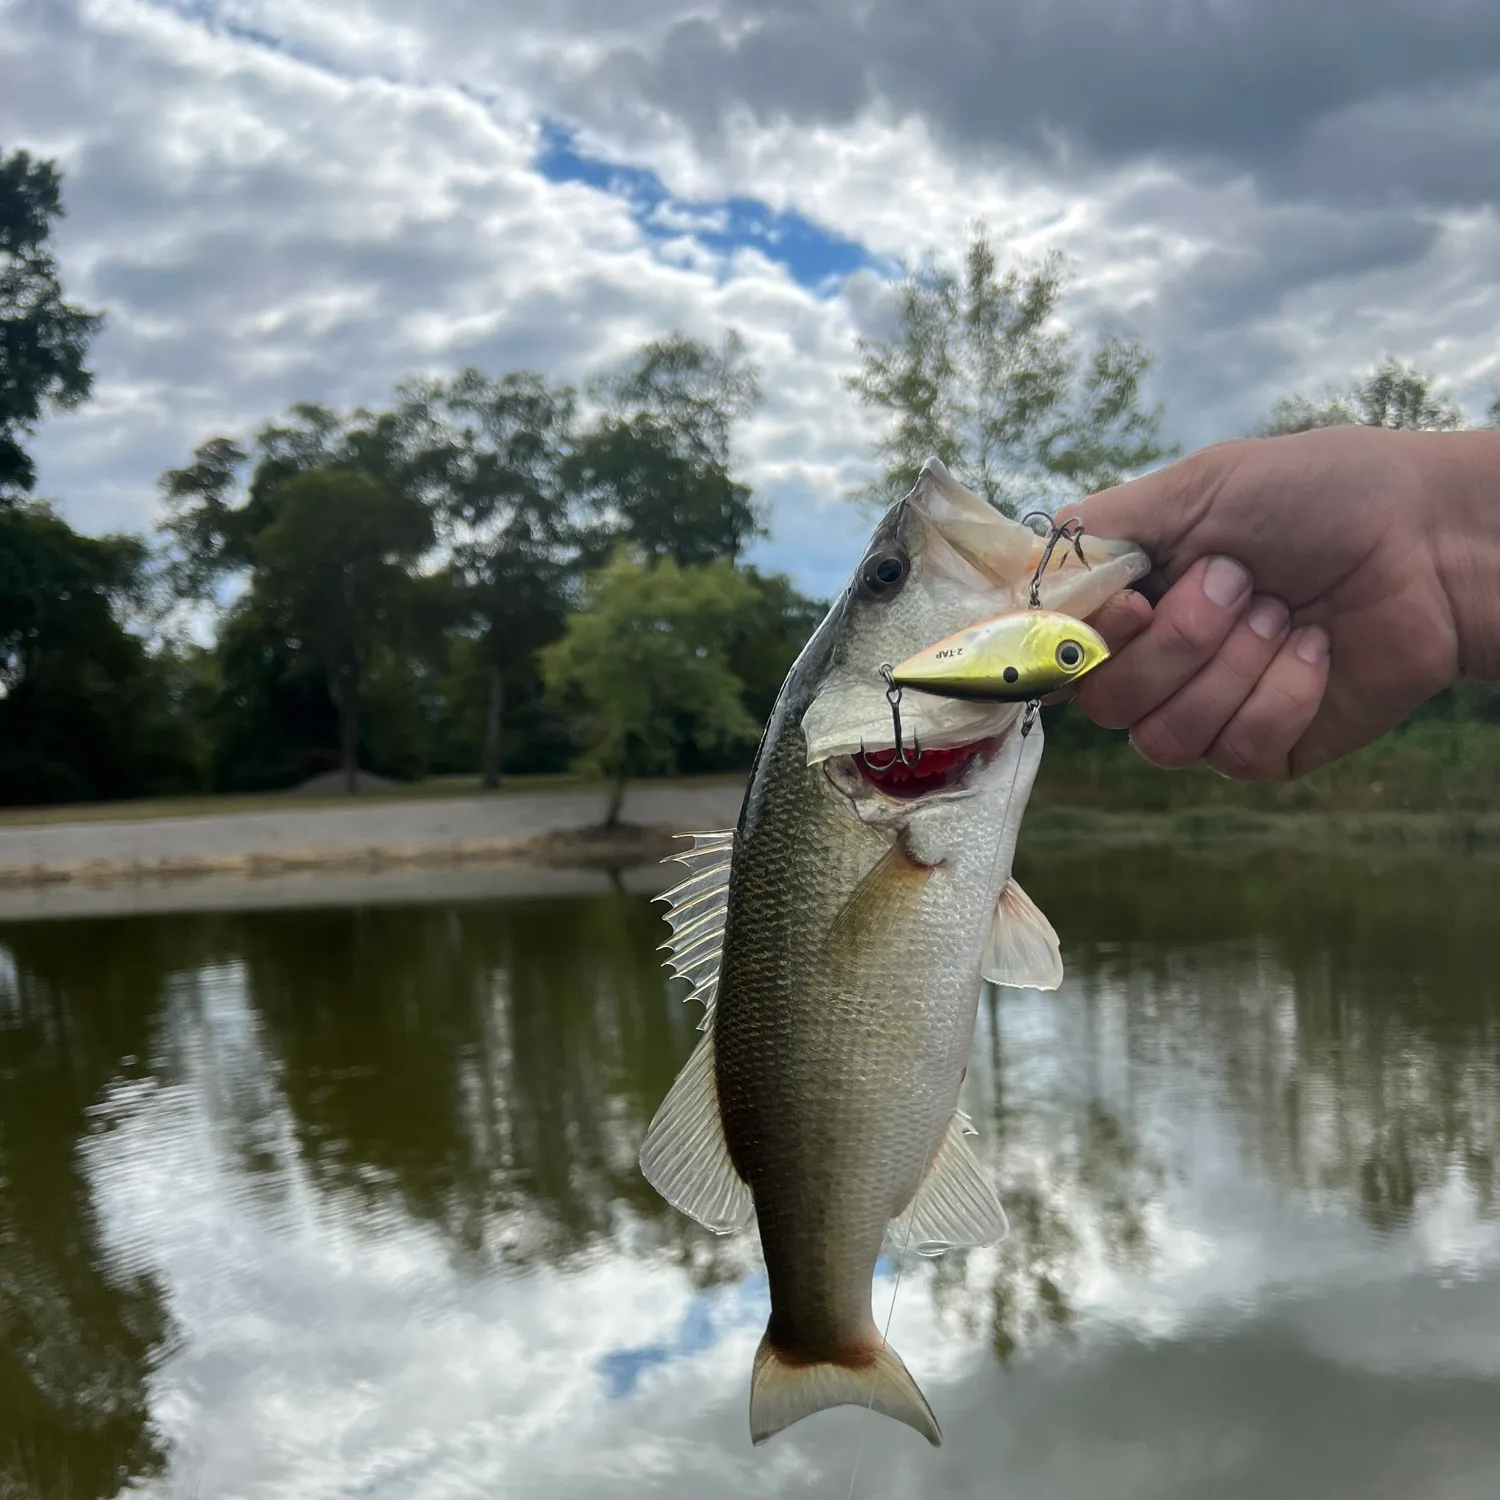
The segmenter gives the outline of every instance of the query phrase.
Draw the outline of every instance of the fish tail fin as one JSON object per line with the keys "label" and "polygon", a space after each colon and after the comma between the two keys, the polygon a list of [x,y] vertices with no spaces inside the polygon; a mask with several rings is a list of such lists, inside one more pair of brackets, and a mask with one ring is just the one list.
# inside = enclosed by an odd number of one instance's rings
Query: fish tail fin
{"label": "fish tail fin", "polygon": [[916,1429],[935,1447],[941,1444],[941,1432],[931,1408],[899,1356],[888,1344],[879,1344],[856,1363],[824,1362],[810,1363],[789,1359],[763,1336],[754,1359],[750,1399],[751,1440],[757,1445],[794,1423],[821,1410],[842,1405],[864,1406]]}

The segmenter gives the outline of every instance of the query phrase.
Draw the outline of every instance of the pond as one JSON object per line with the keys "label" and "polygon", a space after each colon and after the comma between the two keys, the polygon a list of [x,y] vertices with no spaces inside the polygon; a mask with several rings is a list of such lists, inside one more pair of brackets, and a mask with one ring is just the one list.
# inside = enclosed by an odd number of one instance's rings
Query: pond
{"label": "pond", "polygon": [[[658,870],[575,896],[485,896],[279,909],[8,922],[0,934],[0,1495],[326,1497],[834,1496],[870,1496],[1006,1496],[1010,1500],[1360,1496],[1467,1500],[1500,1492],[1500,867],[1479,862],[1124,850],[1023,857],[1020,878],[1063,935],[1069,978],[1060,993],[986,993],[966,1098],[1013,1224],[1002,1246],[922,1264],[901,1279],[890,1334],[943,1423],[944,1447],[852,1408],[821,1414],[752,1449],[746,1419],[749,1368],[767,1309],[755,1237],[715,1240],[659,1202],[634,1162],[644,1127],[694,1041],[697,1017],[659,970]],[[875,1290],[878,1317],[892,1298],[888,1269]]]}

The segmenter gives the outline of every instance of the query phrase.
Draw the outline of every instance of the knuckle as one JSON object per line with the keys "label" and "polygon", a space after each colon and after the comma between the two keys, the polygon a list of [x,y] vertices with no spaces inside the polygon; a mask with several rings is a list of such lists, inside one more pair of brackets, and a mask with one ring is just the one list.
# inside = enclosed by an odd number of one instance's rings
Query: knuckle
{"label": "knuckle", "polygon": [[1206,621],[1198,619],[1195,611],[1184,609],[1170,610],[1164,609],[1157,612],[1156,625],[1159,634],[1158,647],[1173,660],[1200,658],[1210,653],[1217,642],[1217,634]]}

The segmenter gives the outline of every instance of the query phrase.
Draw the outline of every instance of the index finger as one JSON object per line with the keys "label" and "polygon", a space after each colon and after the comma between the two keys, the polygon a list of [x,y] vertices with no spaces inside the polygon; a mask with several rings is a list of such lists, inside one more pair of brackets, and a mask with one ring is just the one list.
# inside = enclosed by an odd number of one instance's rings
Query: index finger
{"label": "index finger", "polygon": [[1217,448],[1208,448],[1148,474],[1059,508],[1057,521],[1079,518],[1087,532],[1097,536],[1136,542],[1171,583],[1200,555],[1186,546],[1189,537],[1209,507],[1222,475]]}

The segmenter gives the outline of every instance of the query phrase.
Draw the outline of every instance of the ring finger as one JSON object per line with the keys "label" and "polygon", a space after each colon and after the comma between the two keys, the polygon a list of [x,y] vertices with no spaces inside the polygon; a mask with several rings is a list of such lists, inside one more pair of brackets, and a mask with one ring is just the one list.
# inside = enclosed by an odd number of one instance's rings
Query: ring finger
{"label": "ring finger", "polygon": [[1291,775],[1290,752],[1312,722],[1323,699],[1329,676],[1329,641],[1326,632],[1319,626],[1305,626],[1291,633],[1251,693],[1203,757],[1212,768],[1233,779],[1286,779]]}
{"label": "ring finger", "polygon": [[1139,751],[1151,762],[1166,768],[1186,768],[1199,760],[1252,693],[1263,672],[1271,663],[1290,626],[1287,606],[1273,596],[1257,595],[1210,662],[1171,697],[1131,728],[1131,739]]}

